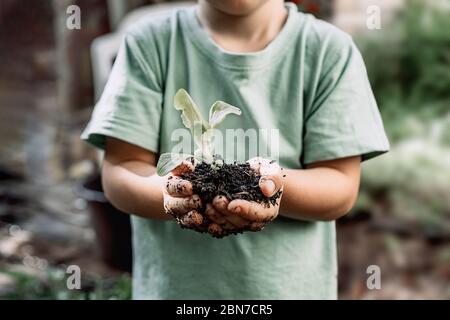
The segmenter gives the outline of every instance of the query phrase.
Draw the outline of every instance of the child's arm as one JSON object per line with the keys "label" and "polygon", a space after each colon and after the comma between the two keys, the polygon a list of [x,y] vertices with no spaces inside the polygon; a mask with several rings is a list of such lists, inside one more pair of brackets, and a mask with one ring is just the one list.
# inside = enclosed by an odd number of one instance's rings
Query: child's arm
{"label": "child's arm", "polygon": [[[361,160],[359,156],[320,162],[308,165],[306,169],[286,169],[266,175],[264,181],[270,180],[274,182],[270,191],[266,190],[267,181],[259,184],[265,196],[271,196],[283,187],[283,196],[281,202],[281,208],[277,206],[266,207],[262,204],[237,199],[225,204],[223,199],[218,199],[213,202],[216,209],[227,218],[238,216],[246,220],[263,221],[267,218],[272,220],[279,214],[295,219],[304,220],[334,220],[348,213],[354,204],[357,197],[360,177],[360,164]],[[284,177],[281,180],[281,173]]]}
{"label": "child's arm", "polygon": [[165,212],[164,206],[174,212],[180,213],[185,213],[197,209],[200,204],[199,202],[191,201],[194,196],[191,189],[183,188],[183,194],[178,194],[172,191],[170,196],[163,193],[164,188],[171,189],[180,189],[178,188],[172,188],[172,182],[168,183],[166,179],[156,174],[156,155],[149,151],[117,139],[111,138],[107,138],[105,152],[105,156],[102,169],[102,182],[105,193],[110,202],[116,207],[125,212],[149,218],[164,220],[171,219],[171,216]]}
{"label": "child's arm", "polygon": [[[198,209],[199,203],[191,201],[189,195],[185,194],[177,196],[169,185],[170,196],[162,194],[168,180],[156,174],[156,155],[149,151],[116,139],[108,138],[105,150],[105,157],[102,170],[103,186],[107,197],[113,205],[123,211],[149,218],[168,220],[172,217],[165,212],[164,206],[169,207],[175,212],[187,212]],[[360,174],[360,156],[311,164],[305,169],[286,169],[281,172],[287,176],[283,178],[283,195],[281,203],[281,214],[295,219],[326,220],[334,220],[346,214],[352,207],[356,199],[358,191]],[[228,215],[241,216],[248,220],[248,212],[258,210],[257,205],[243,200],[234,200],[227,204],[229,208],[220,208],[220,211],[229,211]],[[261,207],[261,211],[274,211],[264,212],[264,216],[276,216],[279,208],[275,206],[269,209]],[[277,191],[281,187],[279,173],[273,175]],[[234,211],[236,207],[240,207],[240,213]]]}
{"label": "child's arm", "polygon": [[125,212],[156,219],[169,219],[169,215],[165,214],[163,209],[162,178],[157,175],[155,166],[156,162],[156,155],[151,152],[130,144],[111,138],[107,138],[105,153],[102,170],[102,182],[106,197],[116,207]]}
{"label": "child's arm", "polygon": [[360,177],[360,156],[352,157],[316,163],[307,166],[306,170],[285,170],[284,189],[283,198],[280,211],[281,215],[296,219],[327,220],[334,220],[341,217],[350,211],[356,200],[358,193]]}

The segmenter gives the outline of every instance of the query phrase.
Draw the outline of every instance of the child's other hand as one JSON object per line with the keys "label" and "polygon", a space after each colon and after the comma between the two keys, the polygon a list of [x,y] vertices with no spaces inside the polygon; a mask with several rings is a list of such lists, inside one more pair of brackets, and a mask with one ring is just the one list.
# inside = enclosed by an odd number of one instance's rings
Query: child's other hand
{"label": "child's other hand", "polygon": [[163,190],[164,200],[164,207],[165,211],[174,217],[178,223],[184,227],[194,229],[199,229],[203,222],[203,217],[198,211],[202,206],[201,200],[198,195],[193,194],[193,189],[190,182],[181,178],[180,175],[189,171],[193,171],[195,169],[195,165],[188,161],[185,161],[167,175],[165,185]]}
{"label": "child's other hand", "polygon": [[[230,201],[225,196],[218,196],[214,198],[212,206],[207,206],[206,215],[218,225],[227,231],[237,230],[245,228],[254,231],[259,231],[269,222],[276,218],[279,212],[279,207],[281,196],[277,199],[276,205],[267,206],[266,204],[238,199]],[[277,163],[260,157],[249,160],[248,162],[253,170],[261,175],[259,183],[262,192],[266,197],[270,197],[283,189],[283,182],[281,169]]]}
{"label": "child's other hand", "polygon": [[280,165],[274,161],[267,159],[259,157],[255,157],[247,161],[255,172],[261,176],[259,183],[260,188],[262,192],[266,197],[270,197],[274,195],[283,188],[283,178]]}

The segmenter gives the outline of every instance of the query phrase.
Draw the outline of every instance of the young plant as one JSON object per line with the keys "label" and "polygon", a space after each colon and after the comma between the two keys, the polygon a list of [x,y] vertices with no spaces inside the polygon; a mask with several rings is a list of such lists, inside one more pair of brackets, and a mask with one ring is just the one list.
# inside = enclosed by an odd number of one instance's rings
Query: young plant
{"label": "young plant", "polygon": [[227,115],[232,114],[241,115],[241,109],[221,101],[214,102],[209,111],[209,122],[204,119],[195,103],[188,93],[183,89],[179,89],[174,97],[174,108],[181,111],[181,118],[184,126],[190,130],[196,147],[193,155],[189,154],[185,154],[165,153],[160,156],[157,166],[157,171],[158,175],[163,176],[167,174],[181,164],[185,160],[193,157],[200,161],[213,165],[214,159],[214,148],[213,144],[214,138],[214,134],[218,125],[225,119]]}

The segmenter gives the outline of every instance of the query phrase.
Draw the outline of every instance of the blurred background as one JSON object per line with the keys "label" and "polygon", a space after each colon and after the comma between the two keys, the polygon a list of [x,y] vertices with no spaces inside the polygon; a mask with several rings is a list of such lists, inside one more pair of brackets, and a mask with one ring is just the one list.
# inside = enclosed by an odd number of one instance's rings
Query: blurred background
{"label": "blurred background", "polygon": [[[144,16],[148,18],[172,7],[193,5],[187,2],[136,0],[0,0],[0,299],[130,299],[130,231],[128,217],[114,209],[103,196],[98,174],[98,153],[80,141],[79,136],[105,83],[125,27]],[[450,299],[450,2],[446,0],[427,1],[413,0],[343,0],[307,1],[294,1],[299,8],[329,21],[351,34],[362,52],[392,146],[391,153],[364,164],[361,194],[354,210],[346,217],[338,221],[339,291],[340,299]],[[66,268],[75,264],[82,269],[82,290],[68,290]],[[371,264],[381,267],[381,290],[369,290],[366,285],[367,269]],[[66,24],[70,4],[81,8],[81,29],[67,29]]]}

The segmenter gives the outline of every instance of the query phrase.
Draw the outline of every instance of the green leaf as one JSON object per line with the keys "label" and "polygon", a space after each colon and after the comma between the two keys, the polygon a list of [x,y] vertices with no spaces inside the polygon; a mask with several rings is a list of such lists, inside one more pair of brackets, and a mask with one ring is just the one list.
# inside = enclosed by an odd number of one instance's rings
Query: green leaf
{"label": "green leaf", "polygon": [[198,149],[201,149],[203,145],[203,136],[204,132],[206,132],[209,130],[204,131],[204,129],[201,123],[199,122],[195,122],[193,126],[192,132],[192,136],[195,143]]}
{"label": "green leaf", "polygon": [[225,119],[228,114],[233,114],[240,115],[242,111],[238,108],[222,101],[216,101],[212,106],[210,110],[209,117],[209,126],[212,128],[216,127],[219,124]]}
{"label": "green leaf", "polygon": [[179,89],[174,97],[174,106],[176,110],[182,111],[181,118],[184,125],[193,132],[195,123],[201,123],[203,130],[207,130],[209,126],[202,116],[197,106],[193,100],[187,92],[183,89]]}
{"label": "green leaf", "polygon": [[213,159],[214,147],[214,146],[213,142],[215,129],[208,129],[201,135],[200,140],[199,150],[197,150],[195,154],[199,154],[199,151],[202,157],[202,161],[206,162],[207,163],[211,163]]}
{"label": "green leaf", "polygon": [[160,157],[157,164],[157,174],[160,176],[164,176],[169,173],[179,165],[185,160],[193,156],[189,154],[164,153],[163,152]]}

